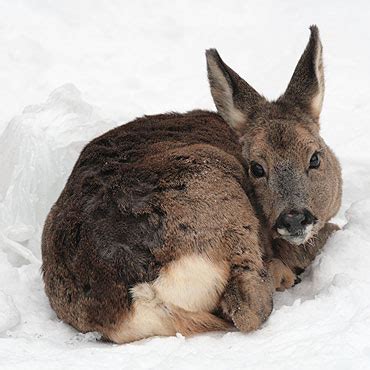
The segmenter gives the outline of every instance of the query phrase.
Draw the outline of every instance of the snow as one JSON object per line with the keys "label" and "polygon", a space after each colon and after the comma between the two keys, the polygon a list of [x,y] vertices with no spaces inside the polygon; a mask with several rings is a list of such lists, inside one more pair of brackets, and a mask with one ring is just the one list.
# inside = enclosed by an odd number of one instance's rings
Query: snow
{"label": "snow", "polygon": [[[342,1],[227,1],[80,1],[0,0],[0,245],[0,369],[63,369],[70,368],[149,369],[247,369],[297,369],[370,369],[370,147],[370,86],[368,78],[370,33],[369,29],[370,3],[357,0],[356,5]],[[57,319],[45,296],[40,271],[40,235],[46,214],[61,190],[82,147],[91,139],[113,127],[141,115],[170,111],[184,111],[196,108],[214,109],[206,80],[204,48],[217,47],[224,60],[269,98],[277,97],[284,89],[309,37],[308,26],[313,23],[319,24],[324,48],[326,71],[326,95],[322,117],[322,134],[338,155],[343,167],[344,189],[342,208],[335,220],[344,228],[332,237],[296,287],[274,297],[275,309],[262,329],[247,335],[236,332],[207,334],[188,338],[181,337],[153,338],[122,346],[99,342],[97,333],[81,334]]]}

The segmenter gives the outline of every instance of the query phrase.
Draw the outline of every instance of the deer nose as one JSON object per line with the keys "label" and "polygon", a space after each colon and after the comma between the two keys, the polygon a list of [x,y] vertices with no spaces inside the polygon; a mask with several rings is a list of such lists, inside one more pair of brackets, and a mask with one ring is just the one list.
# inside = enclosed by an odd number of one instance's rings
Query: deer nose
{"label": "deer nose", "polygon": [[316,220],[314,216],[313,216],[311,212],[305,209],[304,211],[293,210],[286,212],[282,212],[278,218],[276,224],[276,228],[281,230],[285,230],[291,235],[296,235],[301,233],[308,225],[312,225]]}

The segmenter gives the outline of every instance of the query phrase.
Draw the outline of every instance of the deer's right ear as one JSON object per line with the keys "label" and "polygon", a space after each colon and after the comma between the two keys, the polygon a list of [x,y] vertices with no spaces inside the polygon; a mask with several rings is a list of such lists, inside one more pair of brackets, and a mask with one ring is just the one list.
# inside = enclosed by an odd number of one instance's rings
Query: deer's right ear
{"label": "deer's right ear", "polygon": [[306,113],[312,116],[317,121],[318,121],[322,107],[325,87],[324,80],[323,60],[322,51],[322,45],[320,40],[318,27],[314,25],[310,27],[311,34],[308,44],[297,65],[291,79],[286,91],[278,100],[292,104],[301,108]]}
{"label": "deer's right ear", "polygon": [[246,126],[250,113],[261,103],[266,100],[255,90],[235,72],[223,62],[216,49],[210,49],[206,51],[208,77],[212,96],[219,113],[230,126],[239,133],[243,133],[243,128]]}

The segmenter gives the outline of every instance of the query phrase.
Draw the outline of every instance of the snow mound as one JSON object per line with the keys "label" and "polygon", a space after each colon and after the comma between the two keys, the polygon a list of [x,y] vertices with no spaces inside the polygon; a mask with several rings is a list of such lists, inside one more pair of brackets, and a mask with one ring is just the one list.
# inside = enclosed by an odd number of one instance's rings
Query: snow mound
{"label": "snow mound", "polygon": [[101,120],[94,108],[83,100],[79,91],[71,83],[61,87],[52,92],[45,103],[29,106],[24,109],[23,113],[11,120],[0,137],[0,146],[2,150],[2,159],[0,163],[0,172],[2,176],[0,183],[0,247],[7,252],[11,262],[16,266],[31,262],[40,263],[40,233],[43,222],[52,204],[60,193],[76,159],[84,145],[91,139],[113,126],[112,122]]}
{"label": "snow mound", "polygon": [[0,335],[7,330],[10,329],[18,324],[20,320],[20,315],[13,301],[12,297],[7,295],[0,290],[0,308],[1,306],[0,313]]}

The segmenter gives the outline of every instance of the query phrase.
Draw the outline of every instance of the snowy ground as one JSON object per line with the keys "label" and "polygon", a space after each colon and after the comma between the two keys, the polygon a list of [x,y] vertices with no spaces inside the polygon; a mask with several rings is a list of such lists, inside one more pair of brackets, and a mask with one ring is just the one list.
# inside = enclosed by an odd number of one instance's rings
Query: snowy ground
{"label": "snowy ground", "polygon": [[[253,368],[270,369],[370,369],[370,79],[370,4],[366,1],[250,1],[76,1],[0,0],[0,299],[0,369],[105,369],[249,369]],[[224,59],[256,88],[270,98],[277,97],[284,89],[309,36],[308,26],[313,23],[319,24],[324,46],[327,85],[321,132],[342,161],[344,181],[343,205],[336,221],[345,226],[327,244],[323,252],[305,274],[302,283],[287,292],[275,295],[275,311],[261,330],[248,335],[235,332],[204,335],[186,339],[182,337],[155,338],[123,346],[100,343],[93,334],[81,335],[57,319],[46,300],[40,275],[40,231],[47,212],[61,190],[79,152],[87,141],[110,128],[140,115],[173,110],[184,111],[194,108],[213,108],[206,78],[204,48],[217,47]]]}

